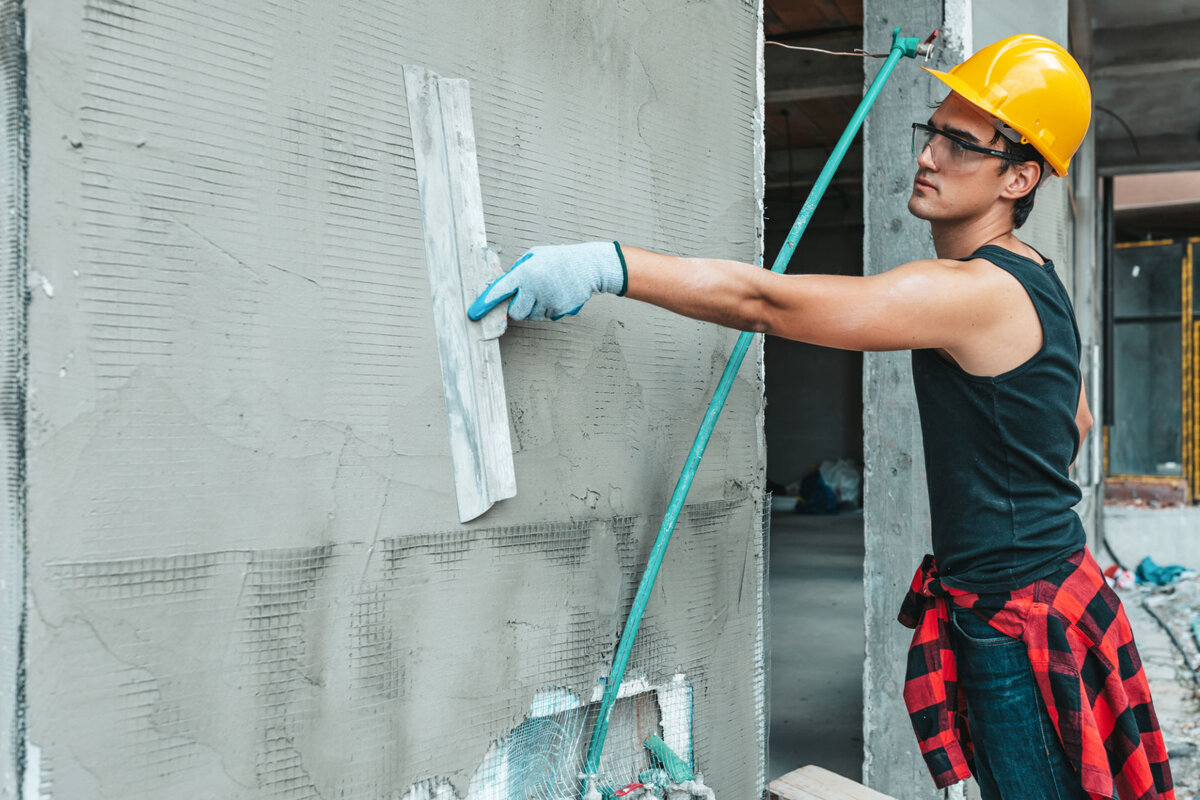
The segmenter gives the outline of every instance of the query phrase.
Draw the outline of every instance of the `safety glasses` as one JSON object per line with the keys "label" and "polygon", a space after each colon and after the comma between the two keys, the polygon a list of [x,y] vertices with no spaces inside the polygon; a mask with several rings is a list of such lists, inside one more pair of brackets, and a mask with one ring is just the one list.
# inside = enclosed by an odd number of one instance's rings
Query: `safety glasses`
{"label": "safety glasses", "polygon": [[930,148],[933,161],[937,168],[955,171],[969,171],[975,169],[984,157],[994,157],[1013,162],[1023,162],[1025,159],[1013,154],[980,146],[948,132],[923,123],[912,123],[912,150],[914,158],[919,158],[926,148]]}

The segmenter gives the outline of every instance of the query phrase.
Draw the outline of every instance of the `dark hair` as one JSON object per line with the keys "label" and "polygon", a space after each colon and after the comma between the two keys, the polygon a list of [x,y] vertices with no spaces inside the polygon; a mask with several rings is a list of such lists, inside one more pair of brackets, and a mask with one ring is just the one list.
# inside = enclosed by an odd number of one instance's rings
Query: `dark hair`
{"label": "dark hair", "polygon": [[[1021,162],[1002,160],[1001,174],[1007,171],[1017,163],[1032,161],[1038,164],[1040,168],[1039,177],[1044,176],[1047,166],[1043,157],[1031,144],[1015,142],[998,132],[992,141],[992,145],[1001,140],[1004,152],[1020,157]],[[1015,201],[1012,212],[1014,228],[1019,228],[1024,224],[1032,210],[1038,185],[1028,192],[1029,193]]]}

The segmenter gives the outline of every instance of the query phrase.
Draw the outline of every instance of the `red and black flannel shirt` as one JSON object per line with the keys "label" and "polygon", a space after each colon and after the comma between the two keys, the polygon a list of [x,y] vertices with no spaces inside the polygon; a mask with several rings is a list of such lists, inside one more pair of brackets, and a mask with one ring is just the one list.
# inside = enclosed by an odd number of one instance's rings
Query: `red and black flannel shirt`
{"label": "red and black flannel shirt", "polygon": [[1025,642],[1039,689],[1067,755],[1082,778],[1082,787],[1096,800],[1174,800],[1175,795],[1165,747],[1142,666],[1125,612],[1086,548],[1070,558],[1066,569],[1015,591],[980,595],[941,585],[933,556],[926,556],[914,578],[899,615],[901,623],[915,630],[908,658],[904,698],[927,765],[939,789],[969,777],[973,757],[966,703],[958,686],[956,664],[948,629],[950,603],[973,610],[997,630]]}

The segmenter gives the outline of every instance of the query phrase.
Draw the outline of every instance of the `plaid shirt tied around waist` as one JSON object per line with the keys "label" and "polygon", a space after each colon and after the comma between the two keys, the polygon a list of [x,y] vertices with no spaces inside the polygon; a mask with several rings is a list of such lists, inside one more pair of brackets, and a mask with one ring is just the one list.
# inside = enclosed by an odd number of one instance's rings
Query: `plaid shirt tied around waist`
{"label": "plaid shirt tied around waist", "polygon": [[966,703],[959,685],[949,629],[949,603],[971,610],[1001,633],[1024,641],[1038,688],[1067,755],[1093,800],[1174,800],[1175,795],[1165,747],[1142,666],[1125,612],[1086,548],[1073,555],[1058,573],[1011,592],[976,594],[942,585],[934,558],[927,555],[915,575],[898,618],[903,625],[915,629],[908,656],[904,698],[924,759],[939,789],[969,777],[973,757]]}

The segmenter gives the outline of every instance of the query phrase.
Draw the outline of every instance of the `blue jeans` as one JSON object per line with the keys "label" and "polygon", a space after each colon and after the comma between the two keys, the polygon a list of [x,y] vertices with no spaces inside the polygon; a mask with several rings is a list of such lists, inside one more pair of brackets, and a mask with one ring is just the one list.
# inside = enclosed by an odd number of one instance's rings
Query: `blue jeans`
{"label": "blue jeans", "polygon": [[1088,800],[1075,769],[1068,760],[1039,693],[1023,642],[1000,633],[971,611],[951,606],[951,628],[960,684],[966,695],[969,724],[974,747],[975,773],[984,800]]}

